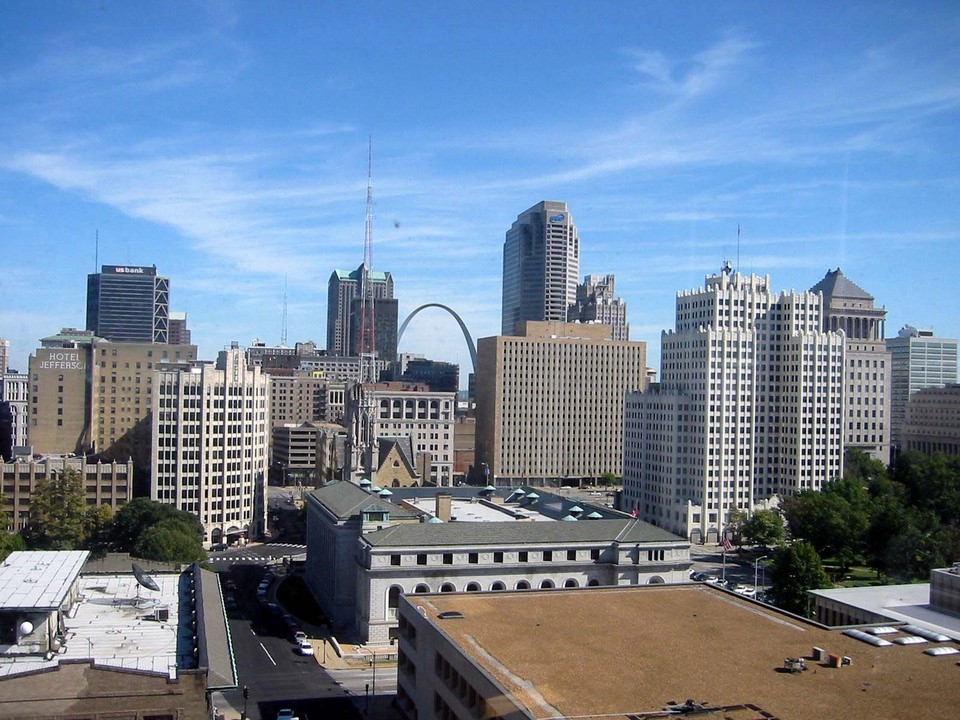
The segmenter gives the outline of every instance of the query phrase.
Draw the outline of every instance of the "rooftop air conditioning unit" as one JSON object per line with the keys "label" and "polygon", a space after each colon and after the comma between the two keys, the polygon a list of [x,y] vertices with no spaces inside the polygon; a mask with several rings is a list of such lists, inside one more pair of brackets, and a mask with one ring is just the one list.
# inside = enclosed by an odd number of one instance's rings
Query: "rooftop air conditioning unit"
{"label": "rooftop air conditioning unit", "polygon": [[165,622],[169,620],[169,608],[165,607],[159,607],[154,610],[154,618],[156,621]]}

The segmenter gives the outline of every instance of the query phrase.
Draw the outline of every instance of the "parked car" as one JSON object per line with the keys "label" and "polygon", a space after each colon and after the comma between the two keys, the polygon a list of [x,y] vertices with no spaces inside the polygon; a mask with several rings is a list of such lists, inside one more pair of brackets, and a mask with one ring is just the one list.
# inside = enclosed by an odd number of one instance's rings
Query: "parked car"
{"label": "parked car", "polygon": [[756,597],[757,592],[756,588],[752,586],[740,584],[741,585],[736,585],[733,589],[736,593],[752,598]]}
{"label": "parked car", "polygon": [[702,582],[706,581],[709,576],[706,572],[695,571],[691,572],[690,579],[697,582]]}
{"label": "parked car", "polygon": [[294,632],[293,638],[294,642],[299,645],[305,642],[307,642],[307,638],[306,634],[302,631]]}
{"label": "parked car", "polygon": [[299,720],[297,716],[294,713],[292,709],[285,709],[280,710],[276,716],[276,720]]}

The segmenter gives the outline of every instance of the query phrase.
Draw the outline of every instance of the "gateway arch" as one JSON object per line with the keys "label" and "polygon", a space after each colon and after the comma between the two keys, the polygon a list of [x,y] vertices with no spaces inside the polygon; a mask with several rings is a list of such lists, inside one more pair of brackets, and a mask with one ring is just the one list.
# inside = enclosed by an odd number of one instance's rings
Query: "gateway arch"
{"label": "gateway arch", "polygon": [[460,317],[454,310],[447,306],[439,303],[427,303],[418,307],[408,315],[401,325],[398,332],[397,341],[398,348],[405,330],[413,318],[424,309],[435,307],[444,310],[448,313],[456,320],[460,327],[467,345],[469,349],[474,373],[476,372],[477,360],[477,354],[475,344],[466,325]]}

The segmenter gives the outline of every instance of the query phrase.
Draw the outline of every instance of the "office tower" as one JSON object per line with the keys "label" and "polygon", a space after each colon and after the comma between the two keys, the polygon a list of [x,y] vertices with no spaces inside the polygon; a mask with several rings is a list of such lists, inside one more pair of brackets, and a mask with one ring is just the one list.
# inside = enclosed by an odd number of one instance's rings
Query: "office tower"
{"label": "office tower", "polygon": [[[345,478],[357,482],[365,478],[377,484],[384,441],[409,438],[409,459],[424,484],[448,486],[452,483],[454,454],[453,429],[456,404],[456,393],[431,391],[428,387],[392,382],[355,385],[347,403],[346,415],[347,439]],[[372,412],[364,412],[364,408],[372,408]]]}
{"label": "office tower", "polygon": [[733,509],[750,512],[769,498],[822,488],[823,483],[841,476],[843,468],[843,364],[845,344],[843,334],[823,331],[820,293],[772,292],[769,277],[745,276],[726,267],[721,274],[706,277],[705,287],[677,294],[675,330],[662,333],[661,384],[628,396],[624,434],[624,502],[643,519],[694,541],[716,541],[726,529]]}
{"label": "office tower", "polygon": [[6,416],[9,421],[9,428],[5,432],[4,437],[9,439],[9,449],[5,445],[0,448],[0,454],[7,459],[11,459],[14,449],[27,447],[29,375],[25,373],[19,373],[15,371],[8,371],[0,375],[0,404],[6,407]]}
{"label": "office tower", "polygon": [[405,367],[396,379],[404,382],[428,385],[432,390],[446,392],[459,392],[459,366],[456,364],[419,358],[411,358],[405,363]]}
{"label": "office tower", "polygon": [[187,325],[187,318],[185,312],[169,312],[169,333],[168,342],[172,345],[189,345],[191,341],[191,333]]}
{"label": "office tower", "polygon": [[137,468],[138,479],[147,480],[150,463],[150,427],[149,416],[155,384],[154,371],[169,363],[196,359],[196,345],[177,346],[149,343],[111,343],[84,330],[64,329],[59,334],[41,339],[41,346],[29,359],[30,382],[28,440],[35,452],[47,454],[98,454],[105,459],[124,461],[132,457]]}
{"label": "office tower", "polygon": [[958,362],[958,341],[954,338],[936,338],[932,329],[920,329],[906,324],[898,333],[898,337],[886,339],[886,345],[891,354],[891,441],[895,452],[901,445],[900,431],[904,422],[908,398],[919,390],[929,387],[940,387],[957,382]]}
{"label": "office tower", "polygon": [[157,276],[156,267],[103,265],[100,273],[88,274],[86,329],[99,337],[116,342],[168,343],[169,303],[169,278]]}
{"label": "office tower", "polygon": [[520,214],[506,234],[503,251],[502,321],[501,336],[511,336],[516,334],[519,321],[566,321],[568,309],[576,300],[580,250],[577,230],[564,202],[542,201]]}
{"label": "office tower", "polygon": [[845,353],[844,392],[845,409],[844,430],[844,446],[858,448],[887,465],[890,460],[890,428],[891,358],[883,339],[886,313],[885,307],[876,307],[873,296],[848,279],[839,268],[828,273],[809,291],[824,293],[822,329],[826,331],[843,331],[846,341]]}
{"label": "office tower", "polygon": [[608,324],[612,329],[612,339],[625,341],[629,339],[629,329],[626,303],[620,298],[615,297],[615,276],[611,274],[604,275],[593,274],[584,276],[584,281],[576,287],[576,302],[568,308],[567,322]]}
{"label": "office tower", "polygon": [[8,340],[0,338],[0,374],[6,373],[9,367],[10,345]]}
{"label": "office tower", "polygon": [[610,326],[528,321],[520,323],[518,335],[482,338],[478,342],[478,364],[476,376],[476,461],[501,483],[516,484],[562,479],[598,478],[608,471],[620,476],[623,459],[622,442],[624,394],[646,388],[646,343],[611,340]]}
{"label": "office tower", "polygon": [[930,455],[941,453],[960,457],[960,385],[952,384],[942,387],[932,387],[924,388],[909,396],[906,406],[904,420],[900,435],[901,439],[900,450],[904,452],[917,451]]}
{"label": "office tower", "polygon": [[[331,274],[328,284],[327,319],[327,352],[332,355],[341,356],[348,355],[354,345],[351,335],[351,324],[352,304],[354,299],[359,299],[364,266],[362,264],[355,271],[336,270]],[[370,275],[374,298],[394,298],[394,283],[391,273],[372,271]]]}
{"label": "office tower", "polygon": [[197,515],[204,529],[204,543],[211,544],[259,537],[265,528],[269,425],[268,410],[269,383],[258,367],[249,367],[243,350],[236,346],[220,353],[217,362],[183,363],[180,367],[157,370],[152,404],[151,498]]}
{"label": "office tower", "polygon": [[[393,298],[374,298],[373,333],[375,354],[378,359],[390,363],[396,359],[398,340],[398,301]],[[351,302],[349,356],[356,357],[361,355],[359,347],[362,299],[358,297]]]}
{"label": "office tower", "polygon": [[329,422],[343,421],[347,381],[325,377],[321,371],[295,370],[296,371],[267,369],[263,370],[269,379],[270,389],[270,411],[271,427],[275,429],[283,425],[300,423],[304,421]]}

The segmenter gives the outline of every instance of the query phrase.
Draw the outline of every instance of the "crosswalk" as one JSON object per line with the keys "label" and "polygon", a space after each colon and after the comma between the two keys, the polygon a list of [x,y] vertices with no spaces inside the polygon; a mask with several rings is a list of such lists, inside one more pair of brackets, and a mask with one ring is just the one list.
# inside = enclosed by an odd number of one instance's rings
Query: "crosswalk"
{"label": "crosswalk", "polygon": [[306,553],[306,546],[301,544],[287,543],[273,543],[268,545],[256,546],[245,552],[229,551],[210,554],[208,559],[211,563],[246,561],[267,564],[279,561],[285,558]]}

